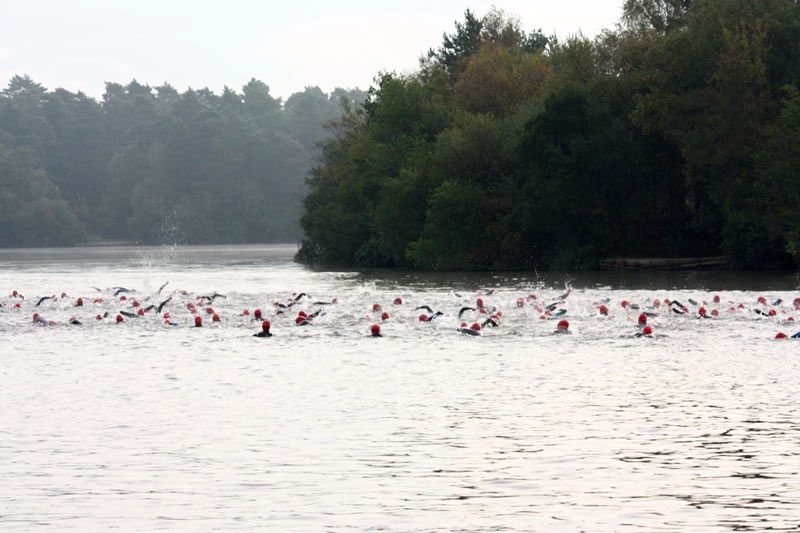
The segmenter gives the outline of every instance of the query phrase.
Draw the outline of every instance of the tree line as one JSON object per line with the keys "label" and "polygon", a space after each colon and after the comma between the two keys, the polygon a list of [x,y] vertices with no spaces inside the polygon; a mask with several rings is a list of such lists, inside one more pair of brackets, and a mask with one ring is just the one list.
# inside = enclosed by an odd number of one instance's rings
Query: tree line
{"label": "tree line", "polygon": [[419,70],[411,74],[380,73],[363,106],[350,107],[334,125],[320,164],[312,171],[302,219],[305,237],[297,260],[319,264],[436,269],[594,268],[601,258],[619,256],[726,256],[733,268],[788,268],[800,261],[800,6],[793,0],[626,0],[620,23],[593,39],[577,34],[564,39],[524,30],[516,19],[496,9],[480,18],[469,10],[440,44],[421,59]]}
{"label": "tree line", "polygon": [[319,144],[328,134],[323,125],[340,116],[343,108],[359,105],[367,95],[361,91],[338,89],[329,94],[312,86],[283,100],[271,96],[268,86],[254,78],[238,92],[226,87],[219,95],[207,89],[179,91],[167,84],[153,88],[133,81],[126,85],[107,83],[101,100],[60,88],[50,91],[27,76],[15,76],[0,94],[0,246],[42,246],[71,245],[89,240],[120,240],[144,243],[201,243],[296,242],[302,234],[299,223],[306,177],[319,153]]}

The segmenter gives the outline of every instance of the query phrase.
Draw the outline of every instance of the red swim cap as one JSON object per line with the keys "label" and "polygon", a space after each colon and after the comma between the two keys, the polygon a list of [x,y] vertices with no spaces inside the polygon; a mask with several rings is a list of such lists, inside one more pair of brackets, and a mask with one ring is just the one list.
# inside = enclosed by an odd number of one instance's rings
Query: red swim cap
{"label": "red swim cap", "polygon": [[487,314],[487,312],[486,308],[482,307],[479,309],[479,313],[482,314]]}
{"label": "red swim cap", "polygon": [[21,307],[21,303],[16,303],[14,306],[15,308],[20,309]]}
{"label": "red swim cap", "polygon": [[194,311],[195,309],[195,305],[192,303],[190,302],[186,304],[186,305],[187,310]]}
{"label": "red swim cap", "polygon": [[462,328],[466,328],[467,326],[466,322],[462,322],[460,326]]}
{"label": "red swim cap", "polygon": [[370,329],[372,334],[372,335],[376,335],[380,334],[381,329],[379,324],[373,324]]}
{"label": "red swim cap", "polygon": [[425,314],[421,314],[419,317],[419,321],[425,322],[429,320],[428,319],[429,317]]}
{"label": "red swim cap", "polygon": [[600,305],[598,309],[599,313],[602,315],[606,316],[610,313],[609,312],[608,308],[604,305]]}
{"label": "red swim cap", "polygon": [[381,310],[382,308],[381,304],[375,303],[372,307],[373,312],[377,312]]}
{"label": "red swim cap", "polygon": [[298,325],[305,321],[305,318],[302,316],[297,316],[295,320],[296,324]]}
{"label": "red swim cap", "polygon": [[707,315],[707,311],[705,307],[700,307],[698,311],[698,314],[702,317],[706,317]]}
{"label": "red swim cap", "polygon": [[198,327],[202,326],[202,317],[200,316],[195,316],[194,321],[195,326]]}
{"label": "red swim cap", "polygon": [[393,304],[396,305],[402,305],[402,299],[398,297],[394,299]]}
{"label": "red swim cap", "polygon": [[647,324],[648,317],[647,316],[645,313],[641,313],[638,318],[638,323],[639,325],[643,325]]}
{"label": "red swim cap", "polygon": [[221,321],[220,316],[216,313],[214,313],[212,317],[212,322],[219,322]]}
{"label": "red swim cap", "polygon": [[104,301],[100,298],[97,298],[93,300],[93,303],[96,304],[102,303]]}
{"label": "red swim cap", "polygon": [[476,302],[477,303],[477,307],[481,308],[484,306],[484,302],[482,298],[478,298]]}
{"label": "red swim cap", "polygon": [[570,325],[568,321],[564,319],[560,321],[559,321],[557,325],[557,329],[560,330],[568,330]]}
{"label": "red swim cap", "polygon": [[140,316],[144,316],[145,312],[144,313],[144,309],[140,308],[138,311],[138,315]]}
{"label": "red swim cap", "polygon": [[714,317],[718,317],[719,315],[719,311],[717,309],[713,309],[711,312],[711,315]]}
{"label": "red swim cap", "polygon": [[758,303],[765,305],[767,304],[765,297],[761,296],[757,298]]}
{"label": "red swim cap", "polygon": [[307,314],[305,313],[306,312],[301,310],[298,314],[298,317],[303,317],[303,318],[307,317]]}
{"label": "red swim cap", "polygon": [[521,308],[524,307],[525,303],[525,299],[523,297],[519,297],[517,300],[517,306]]}
{"label": "red swim cap", "polygon": [[476,322],[477,323],[473,323],[470,327],[473,331],[481,331],[481,326],[480,324]]}
{"label": "red swim cap", "polygon": [[390,317],[389,313],[387,312],[383,312],[381,316],[382,321],[385,321],[389,319]]}
{"label": "red swim cap", "polygon": [[83,306],[84,304],[83,299],[79,297],[77,300],[75,305],[78,306]]}
{"label": "red swim cap", "polygon": [[62,292],[61,295],[61,299],[63,299],[67,298],[67,294],[64,292]]}
{"label": "red swim cap", "polygon": [[657,299],[653,301],[653,306],[657,308],[661,306],[661,301],[658,299]]}
{"label": "red swim cap", "polygon": [[266,320],[262,321],[262,330],[265,331],[269,331],[271,327],[271,324],[269,320]]}
{"label": "red swim cap", "polygon": [[648,325],[643,328],[642,333],[645,335],[652,335],[653,333],[653,331],[652,327]]}
{"label": "red swim cap", "polygon": [[123,295],[120,297],[120,301],[125,301],[127,300],[127,296]]}
{"label": "red swim cap", "polygon": [[168,313],[164,313],[163,317],[166,319],[170,319],[171,317],[171,313],[167,312]]}
{"label": "red swim cap", "polygon": [[122,315],[118,314],[115,319],[116,321],[116,323],[121,323],[125,320],[124,319]]}
{"label": "red swim cap", "polygon": [[537,299],[537,295],[534,293],[530,293],[528,296],[529,299],[535,300]]}
{"label": "red swim cap", "polygon": [[262,312],[260,308],[258,308],[254,311],[254,315],[255,317],[260,319],[262,315]]}
{"label": "red swim cap", "polygon": [[775,337],[775,339],[787,339],[788,337],[785,333],[781,332],[779,332]]}
{"label": "red swim cap", "polygon": [[250,311],[248,309],[244,309],[242,315],[244,316],[248,316],[250,315]]}
{"label": "red swim cap", "polygon": [[17,290],[13,290],[12,292],[12,296],[15,297],[19,296],[18,295],[18,291]]}
{"label": "red swim cap", "polygon": [[626,300],[622,300],[621,303],[621,307],[623,308],[627,308],[629,306],[629,302]]}
{"label": "red swim cap", "polygon": [[139,301],[134,299],[132,305],[134,307],[138,307],[140,306],[140,302]]}
{"label": "red swim cap", "polygon": [[206,313],[209,314],[214,314],[214,310],[213,307],[207,307],[206,309]]}
{"label": "red swim cap", "polygon": [[96,318],[97,321],[101,321],[103,319],[102,315],[98,314],[97,314],[95,318]]}
{"label": "red swim cap", "polygon": [[719,295],[715,295],[713,298],[713,302],[716,303],[720,303],[721,300]]}
{"label": "red swim cap", "polygon": [[33,321],[37,321],[39,319],[40,315],[37,313],[33,313],[32,318]]}
{"label": "red swim cap", "polygon": [[795,322],[795,318],[790,316],[787,320],[789,322]]}
{"label": "red swim cap", "polygon": [[772,317],[777,316],[777,311],[775,309],[771,309],[769,312],[769,316],[771,316]]}

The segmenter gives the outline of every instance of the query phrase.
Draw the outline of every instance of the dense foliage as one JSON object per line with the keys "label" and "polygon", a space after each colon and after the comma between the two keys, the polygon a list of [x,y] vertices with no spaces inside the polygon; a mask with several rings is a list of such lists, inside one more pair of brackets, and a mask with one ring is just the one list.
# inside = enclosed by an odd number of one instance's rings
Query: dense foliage
{"label": "dense foliage", "polygon": [[600,258],[618,256],[727,256],[734,267],[786,267],[800,259],[800,6],[793,0],[627,0],[620,24],[592,40],[579,35],[563,40],[523,31],[517,21],[495,10],[480,19],[470,12],[411,75],[381,74],[363,106],[350,109],[336,124],[334,137],[325,145],[323,162],[313,173],[302,222],[306,235],[298,260],[364,266],[406,266],[435,269],[592,268]]}
{"label": "dense foliage", "polygon": [[102,101],[61,89],[49,91],[27,77],[16,76],[0,94],[0,246],[70,245],[91,238],[131,240],[144,243],[175,242],[202,243],[285,242],[298,240],[301,234],[298,222],[307,174],[327,133],[324,124],[340,116],[344,104],[352,106],[364,100],[366,94],[338,89],[329,95],[314,87],[290,96],[285,102],[272,97],[266,84],[252,79],[239,93],[227,88],[219,95],[205,89],[180,93],[168,85],[152,88],[133,81],[125,86],[108,82]]}

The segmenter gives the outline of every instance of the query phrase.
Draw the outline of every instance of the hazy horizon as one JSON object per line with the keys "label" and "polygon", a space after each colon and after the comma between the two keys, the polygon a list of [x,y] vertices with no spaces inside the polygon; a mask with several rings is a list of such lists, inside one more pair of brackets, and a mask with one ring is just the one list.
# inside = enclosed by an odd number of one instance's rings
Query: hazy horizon
{"label": "hazy horizon", "polygon": [[219,5],[205,0],[190,3],[183,0],[164,4],[148,0],[135,3],[109,3],[98,0],[85,0],[69,3],[42,1],[8,3],[0,23],[0,81],[4,88],[13,75],[28,75],[51,90],[60,87],[98,97],[104,93],[104,82],[125,83],[133,79],[152,86],[169,83],[179,90],[208,87],[218,93],[225,85],[238,89],[254,76],[270,86],[272,95],[284,98],[309,86],[318,86],[328,93],[336,87],[366,89],[379,71],[409,72],[417,68],[419,57],[429,48],[439,45],[443,32],[450,31],[468,7],[481,16],[494,5],[519,18],[527,31],[538,29],[563,37],[580,31],[589,37],[615,24],[621,13],[622,0],[564,0],[556,4],[549,0],[476,1],[460,2],[449,0],[435,3],[412,0],[401,7],[355,0],[332,3],[315,1],[289,6],[275,6],[270,2],[254,5],[238,0],[225,4],[222,13],[213,9]]}

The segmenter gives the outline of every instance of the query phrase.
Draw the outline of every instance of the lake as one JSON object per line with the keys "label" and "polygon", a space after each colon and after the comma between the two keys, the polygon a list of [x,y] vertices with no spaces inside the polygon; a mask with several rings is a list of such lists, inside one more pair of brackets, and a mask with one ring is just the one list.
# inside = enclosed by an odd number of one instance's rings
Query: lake
{"label": "lake", "polygon": [[[0,530],[98,530],[445,531],[740,531],[800,529],[800,393],[800,341],[774,341],[778,330],[793,335],[798,278],[788,273],[559,273],[443,274],[379,271],[318,271],[292,263],[293,245],[155,248],[122,247],[0,251]],[[479,337],[463,335],[456,328],[488,317],[461,307],[474,307],[477,297],[503,315]],[[574,289],[554,310],[565,309],[573,335],[553,335],[556,321],[543,316],[545,306],[564,294],[566,283]],[[115,325],[114,315],[158,304],[171,296],[164,309],[178,326],[168,326],[154,310]],[[271,321],[273,338],[253,338],[261,324],[242,312],[258,309]],[[635,338],[638,315],[647,309],[654,338]],[[222,321],[214,324],[196,297],[221,292],[211,305]],[[369,336],[370,325],[381,321],[375,303],[390,314],[378,339]],[[298,310],[323,312],[307,327],[298,327],[294,321]],[[689,313],[680,316],[654,301],[682,301]],[[419,322],[422,304],[445,314],[430,322]],[[192,328],[191,301],[205,320],[203,328]],[[703,303],[719,316],[702,320],[696,311]],[[34,311],[55,324],[47,327],[31,322]],[[598,305],[606,300],[610,316],[599,316]],[[67,324],[73,314],[83,325]]]}

